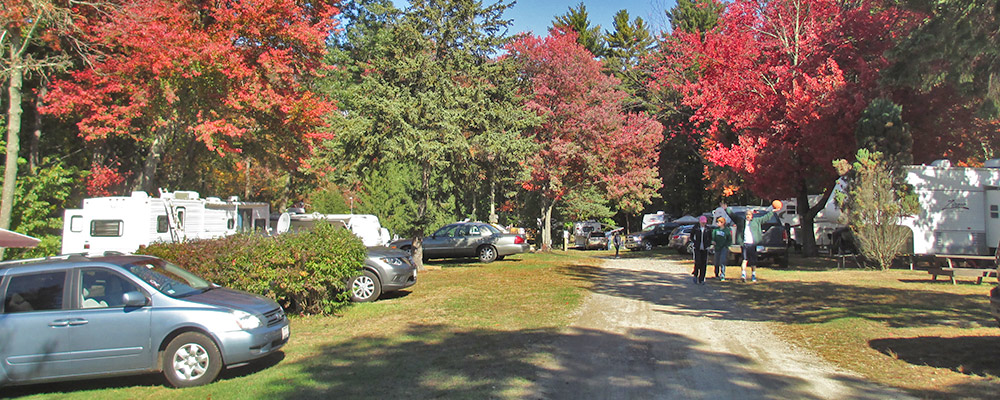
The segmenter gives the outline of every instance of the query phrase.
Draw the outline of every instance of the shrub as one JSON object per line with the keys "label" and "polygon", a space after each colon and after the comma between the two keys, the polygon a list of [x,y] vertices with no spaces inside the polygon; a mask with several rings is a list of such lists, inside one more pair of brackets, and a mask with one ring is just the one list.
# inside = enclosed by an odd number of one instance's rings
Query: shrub
{"label": "shrub", "polygon": [[842,215],[852,231],[863,256],[883,270],[889,269],[893,260],[901,251],[910,234],[909,229],[899,225],[901,220],[905,216],[914,214],[918,208],[916,197],[904,182],[900,174],[893,171],[880,152],[870,152],[866,149],[859,149],[856,155],[857,161],[850,165],[845,159],[833,162],[840,172],[848,177],[847,193],[837,193],[837,201],[843,211]]}
{"label": "shrub", "polygon": [[217,284],[266,296],[275,300],[289,312],[311,314],[330,313],[349,302],[346,281],[360,273],[367,252],[361,241],[349,231],[329,224],[317,224],[312,231],[289,233],[271,237],[247,233],[211,240],[202,240],[179,243],[159,243],[140,249],[137,253],[156,256],[180,265]]}

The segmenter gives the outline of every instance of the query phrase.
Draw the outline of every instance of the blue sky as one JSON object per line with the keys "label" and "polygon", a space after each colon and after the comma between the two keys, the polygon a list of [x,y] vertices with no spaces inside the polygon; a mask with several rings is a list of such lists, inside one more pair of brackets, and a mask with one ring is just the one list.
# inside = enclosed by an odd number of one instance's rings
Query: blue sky
{"label": "blue sky", "polygon": [[[638,16],[643,18],[655,33],[665,29],[668,24],[665,15],[665,10],[674,6],[676,0],[619,0],[615,1],[584,1],[592,25],[600,25],[603,31],[610,31],[613,27],[612,23],[614,14],[619,10],[624,9],[628,10],[631,20]],[[513,8],[508,10],[506,17],[513,20],[512,34],[530,30],[536,35],[545,35],[556,15],[565,15],[570,7],[576,8],[581,0],[518,0]]]}
{"label": "blue sky", "polygon": [[[601,25],[602,32],[612,30],[613,15],[619,10],[624,9],[628,10],[631,20],[638,16],[644,19],[654,34],[667,29],[668,24],[665,15],[665,10],[671,8],[676,4],[676,0],[618,0],[614,1],[582,1],[586,7],[592,25]],[[570,7],[576,8],[581,0],[517,0],[516,4],[504,14],[506,18],[514,20],[510,30],[511,34],[530,31],[537,35],[545,35],[552,22],[556,16],[566,14]],[[393,0],[397,7],[404,8],[407,4],[406,0]],[[496,0],[483,0],[483,4],[491,4]]]}

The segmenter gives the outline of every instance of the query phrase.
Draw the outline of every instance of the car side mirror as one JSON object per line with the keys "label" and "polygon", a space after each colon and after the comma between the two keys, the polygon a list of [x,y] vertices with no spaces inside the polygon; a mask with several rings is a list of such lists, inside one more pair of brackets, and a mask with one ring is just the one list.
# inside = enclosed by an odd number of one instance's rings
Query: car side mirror
{"label": "car side mirror", "polygon": [[126,307],[142,307],[148,305],[149,299],[139,291],[131,291],[123,294],[123,302]]}

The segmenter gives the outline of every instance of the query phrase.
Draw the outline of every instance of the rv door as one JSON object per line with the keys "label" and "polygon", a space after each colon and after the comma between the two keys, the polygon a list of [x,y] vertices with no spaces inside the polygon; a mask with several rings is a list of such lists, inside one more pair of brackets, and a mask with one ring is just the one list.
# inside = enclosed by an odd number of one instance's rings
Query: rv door
{"label": "rv door", "polygon": [[986,228],[987,244],[990,248],[989,250],[995,254],[996,250],[996,246],[1000,243],[1000,187],[992,186],[986,187]]}

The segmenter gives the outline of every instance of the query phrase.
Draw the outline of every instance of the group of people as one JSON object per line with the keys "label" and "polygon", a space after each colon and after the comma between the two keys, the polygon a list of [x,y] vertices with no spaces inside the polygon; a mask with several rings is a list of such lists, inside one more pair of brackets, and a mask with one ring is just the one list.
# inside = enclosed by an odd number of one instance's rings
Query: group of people
{"label": "group of people", "polygon": [[775,200],[770,208],[762,215],[756,218],[751,210],[745,211],[743,219],[739,218],[724,202],[720,203],[721,207],[734,223],[729,225],[725,217],[716,217],[715,228],[708,226],[708,219],[704,216],[699,217],[699,223],[691,230],[690,239],[694,248],[694,262],[693,281],[697,284],[704,284],[707,272],[707,265],[709,248],[714,246],[715,250],[714,262],[715,266],[715,277],[721,281],[725,281],[726,264],[729,246],[733,243],[740,243],[743,260],[741,264],[741,280],[747,281],[746,268],[751,267],[751,281],[756,283],[757,279],[756,269],[758,260],[757,253],[757,244],[762,242],[763,238],[762,224],[772,218],[775,211],[780,211],[782,205],[780,201]]}

